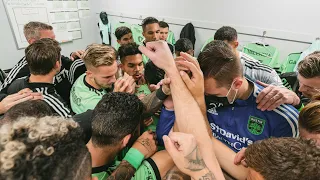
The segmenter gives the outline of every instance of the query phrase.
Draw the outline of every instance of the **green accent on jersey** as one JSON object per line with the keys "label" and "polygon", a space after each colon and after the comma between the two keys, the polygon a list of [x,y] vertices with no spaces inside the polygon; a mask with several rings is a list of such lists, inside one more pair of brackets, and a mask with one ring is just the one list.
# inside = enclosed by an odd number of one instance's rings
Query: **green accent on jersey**
{"label": "green accent on jersey", "polygon": [[303,103],[299,109],[298,110],[300,113],[304,107],[305,107]]}
{"label": "green accent on jersey", "polygon": [[132,35],[134,40],[134,43],[135,41],[138,45],[142,45],[145,38],[144,37],[142,34],[143,31],[142,26],[134,24],[134,25],[131,26]]}
{"label": "green accent on jersey", "polygon": [[[149,163],[148,161],[144,160],[137,170],[134,175],[135,176],[130,179],[132,180],[156,180],[156,175],[152,167]],[[92,174],[92,177],[97,177],[98,179],[99,180],[106,180],[112,173],[120,163],[120,161],[117,161],[116,163],[116,167],[110,168],[108,170],[98,173]]]}
{"label": "green accent on jersey", "polygon": [[209,43],[214,40],[214,37],[209,38],[207,41],[206,41],[202,47],[200,52],[202,52],[205,46]]}
{"label": "green accent on jersey", "polygon": [[140,85],[140,87],[136,89],[136,91],[135,95],[139,96],[139,95],[143,93],[143,94],[147,95],[151,94],[151,90],[150,92],[149,88],[147,84],[142,84],[144,85]]}
{"label": "green accent on jersey", "polygon": [[156,132],[156,128],[158,123],[159,117],[158,117],[154,115],[153,117],[152,115],[153,120],[152,124],[151,124],[147,127],[145,127],[145,131],[152,130],[154,132]]}
{"label": "green accent on jersey", "polygon": [[250,116],[248,120],[247,128],[249,132],[255,135],[259,135],[262,134],[262,133],[264,129],[265,123],[266,121],[263,119],[257,117],[251,116]]}
{"label": "green accent on jersey", "polygon": [[106,171],[101,172],[92,174],[92,177],[97,177],[98,179],[99,180],[104,180],[108,178],[112,173],[119,165],[121,161],[115,161],[113,165],[109,167]]}
{"label": "green accent on jersey", "polygon": [[85,112],[89,109],[94,109],[97,104],[102,98],[103,95],[107,93],[107,91],[105,90],[97,90],[92,87],[89,87],[84,83],[85,79],[85,73],[78,78],[74,84],[71,89],[70,96],[70,101],[73,112],[77,114]]}
{"label": "green accent on jersey", "polygon": [[144,67],[148,61],[149,61],[149,59],[146,55],[142,54],[143,60],[143,61]]}
{"label": "green accent on jersey", "polygon": [[176,43],[174,33],[171,31],[169,31],[167,39],[167,42],[173,45]]}

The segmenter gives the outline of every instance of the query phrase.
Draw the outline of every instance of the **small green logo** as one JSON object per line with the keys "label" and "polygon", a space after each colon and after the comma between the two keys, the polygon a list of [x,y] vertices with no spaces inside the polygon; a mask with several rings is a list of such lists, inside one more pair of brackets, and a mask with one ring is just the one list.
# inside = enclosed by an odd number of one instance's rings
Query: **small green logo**
{"label": "small green logo", "polygon": [[264,129],[265,124],[265,120],[252,116],[250,116],[248,120],[247,128],[250,132],[251,133],[255,135],[259,135],[262,134],[262,133]]}

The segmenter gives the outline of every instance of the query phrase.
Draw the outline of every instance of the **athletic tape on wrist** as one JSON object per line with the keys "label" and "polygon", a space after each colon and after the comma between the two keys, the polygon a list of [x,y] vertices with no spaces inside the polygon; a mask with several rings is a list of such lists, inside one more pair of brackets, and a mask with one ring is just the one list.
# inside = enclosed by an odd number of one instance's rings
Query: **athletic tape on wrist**
{"label": "athletic tape on wrist", "polygon": [[126,160],[128,162],[136,169],[139,167],[144,159],[144,155],[138,150],[134,148],[130,148],[128,152],[126,154],[124,158],[124,160]]}

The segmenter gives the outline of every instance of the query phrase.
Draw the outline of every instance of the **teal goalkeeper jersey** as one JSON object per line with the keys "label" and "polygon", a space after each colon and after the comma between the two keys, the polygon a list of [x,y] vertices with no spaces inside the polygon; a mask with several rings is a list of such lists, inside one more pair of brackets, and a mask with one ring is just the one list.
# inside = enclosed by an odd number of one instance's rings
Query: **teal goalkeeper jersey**
{"label": "teal goalkeeper jersey", "polygon": [[70,101],[73,112],[77,114],[85,112],[90,109],[94,109],[97,104],[102,98],[103,95],[111,91],[112,90],[106,90],[104,89],[98,90],[93,87],[86,82],[85,79],[86,74],[83,74],[78,78],[74,84],[71,89],[70,96]]}

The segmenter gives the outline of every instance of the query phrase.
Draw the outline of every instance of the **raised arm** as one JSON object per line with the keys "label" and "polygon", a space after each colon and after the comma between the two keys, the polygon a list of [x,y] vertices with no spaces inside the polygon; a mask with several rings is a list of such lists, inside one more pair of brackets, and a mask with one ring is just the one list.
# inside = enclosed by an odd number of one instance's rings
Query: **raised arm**
{"label": "raised arm", "polygon": [[172,96],[175,109],[176,121],[178,128],[182,132],[193,134],[196,139],[198,145],[202,156],[209,170],[215,175],[217,179],[224,179],[221,169],[217,160],[215,156],[212,142],[207,130],[204,117],[197,103],[194,99],[181,78],[180,73],[177,69],[174,60],[166,43],[161,41],[156,42],[152,42],[148,43],[146,47],[140,46],[140,50],[154,62],[154,64],[160,68],[164,69],[168,77],[171,81],[170,86]]}

